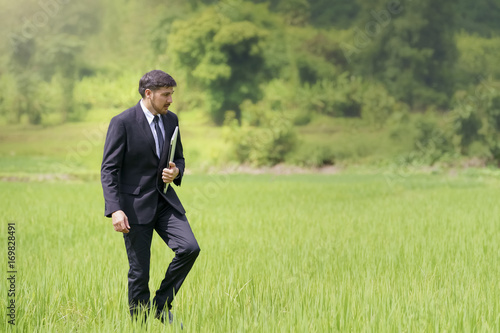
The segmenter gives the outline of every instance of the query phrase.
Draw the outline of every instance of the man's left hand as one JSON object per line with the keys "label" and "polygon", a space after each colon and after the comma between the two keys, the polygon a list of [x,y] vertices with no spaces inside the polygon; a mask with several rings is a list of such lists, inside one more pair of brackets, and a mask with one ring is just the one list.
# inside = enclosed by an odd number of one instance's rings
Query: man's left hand
{"label": "man's left hand", "polygon": [[164,168],[162,174],[162,178],[164,183],[170,183],[178,176],[179,172],[179,170],[173,162],[169,162],[169,168]]}

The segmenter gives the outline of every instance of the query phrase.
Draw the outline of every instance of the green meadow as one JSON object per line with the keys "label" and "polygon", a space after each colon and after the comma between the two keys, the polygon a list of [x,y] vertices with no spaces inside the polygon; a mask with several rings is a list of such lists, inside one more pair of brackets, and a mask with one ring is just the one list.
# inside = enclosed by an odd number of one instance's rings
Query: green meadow
{"label": "green meadow", "polygon": [[[192,227],[203,251],[175,301],[173,326],[163,325],[152,317],[143,326],[131,323],[127,309],[127,261],[122,236],[114,232],[110,221],[103,216],[103,201],[99,181],[94,179],[8,181],[0,182],[2,210],[1,244],[4,252],[0,259],[3,273],[0,303],[1,331],[36,332],[162,332],[179,331],[181,321],[185,332],[498,332],[500,328],[500,300],[499,265],[500,245],[498,192],[500,184],[498,174],[470,170],[457,175],[398,175],[378,174],[366,175],[342,173],[337,175],[187,175],[178,193],[185,204]],[[16,327],[6,323],[7,295],[7,226],[9,222],[16,224]],[[157,288],[172,257],[171,251],[155,235],[152,251],[151,289]]]}
{"label": "green meadow", "polygon": [[[186,159],[189,170],[177,191],[187,210],[188,217],[202,250],[174,305],[175,324],[165,326],[151,317],[143,326],[130,321],[127,306],[127,259],[122,235],[114,232],[110,220],[103,216],[103,200],[99,177],[99,168],[107,122],[116,110],[102,110],[86,122],[47,126],[14,125],[0,127],[0,200],[2,209],[0,266],[3,272],[0,301],[1,331],[36,332],[147,332],[180,331],[181,321],[186,332],[498,332],[500,328],[500,285],[498,281],[500,246],[498,193],[500,186],[500,174],[494,169],[469,169],[453,173],[448,171],[417,172],[408,168],[347,168],[335,174],[324,174],[312,169],[306,174],[283,175],[265,174],[256,175],[209,173],[227,148],[222,129],[208,125],[194,114],[181,114]],[[383,135],[371,133],[380,140],[350,140],[358,134],[323,131],[321,121],[315,121],[303,129],[303,140],[312,144],[327,140],[339,149],[368,150],[382,142],[380,153],[384,153]],[[8,324],[8,252],[8,223],[14,223],[16,241],[15,326]],[[157,288],[173,255],[159,238],[155,237],[152,250],[151,291]]]}

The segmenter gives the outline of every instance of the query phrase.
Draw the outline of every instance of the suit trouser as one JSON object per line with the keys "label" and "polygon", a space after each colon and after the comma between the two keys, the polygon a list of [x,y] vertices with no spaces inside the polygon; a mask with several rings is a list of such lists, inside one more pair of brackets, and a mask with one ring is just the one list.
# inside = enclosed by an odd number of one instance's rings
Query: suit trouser
{"label": "suit trouser", "polygon": [[153,300],[153,306],[157,309],[157,313],[161,312],[165,307],[171,308],[172,301],[192,267],[199,253],[200,249],[185,215],[181,214],[171,207],[161,196],[158,201],[157,214],[149,224],[131,224],[129,233],[123,233],[129,262],[128,283],[130,312],[132,316],[142,307],[150,308],[149,274],[150,270],[150,252],[153,230],[155,230],[165,243],[175,252],[175,256],[170,264]]}

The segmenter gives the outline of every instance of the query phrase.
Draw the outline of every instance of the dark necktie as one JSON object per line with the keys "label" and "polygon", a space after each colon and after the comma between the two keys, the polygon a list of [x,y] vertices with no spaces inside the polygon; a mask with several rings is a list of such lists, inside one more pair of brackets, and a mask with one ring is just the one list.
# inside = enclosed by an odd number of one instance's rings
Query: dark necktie
{"label": "dark necktie", "polygon": [[157,136],[158,140],[160,155],[160,157],[163,149],[164,141],[164,139],[162,133],[159,126],[159,116],[155,116],[154,119],[154,123]]}

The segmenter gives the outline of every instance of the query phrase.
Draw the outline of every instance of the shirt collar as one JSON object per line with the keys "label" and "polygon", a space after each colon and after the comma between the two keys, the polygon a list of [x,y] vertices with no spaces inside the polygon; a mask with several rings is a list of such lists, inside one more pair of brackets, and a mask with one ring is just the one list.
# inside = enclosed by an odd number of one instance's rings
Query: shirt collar
{"label": "shirt collar", "polygon": [[[147,119],[149,124],[151,124],[153,121],[155,116],[149,111],[144,104],[142,99],[141,98],[140,103],[141,107]],[[161,121],[161,118],[160,119]]]}

